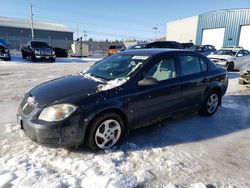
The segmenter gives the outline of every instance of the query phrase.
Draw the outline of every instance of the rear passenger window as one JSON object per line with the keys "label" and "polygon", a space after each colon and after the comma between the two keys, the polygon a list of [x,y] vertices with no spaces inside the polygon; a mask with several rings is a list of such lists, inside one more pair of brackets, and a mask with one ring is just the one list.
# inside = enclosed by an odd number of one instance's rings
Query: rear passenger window
{"label": "rear passenger window", "polygon": [[207,64],[205,60],[196,56],[179,56],[181,72],[181,75],[184,76],[199,73],[207,71]]}

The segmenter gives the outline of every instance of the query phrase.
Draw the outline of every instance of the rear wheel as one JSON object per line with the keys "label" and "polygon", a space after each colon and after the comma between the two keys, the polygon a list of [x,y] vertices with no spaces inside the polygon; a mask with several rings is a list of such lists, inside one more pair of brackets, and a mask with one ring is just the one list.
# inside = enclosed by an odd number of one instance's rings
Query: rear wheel
{"label": "rear wheel", "polygon": [[123,135],[124,129],[124,125],[123,121],[120,116],[114,113],[105,113],[105,114],[98,116],[92,123],[90,129],[88,133],[87,140],[87,144],[93,149],[108,149],[112,147],[118,143],[121,139]]}
{"label": "rear wheel", "polygon": [[227,71],[233,71],[234,69],[234,63],[232,62],[227,62]]}
{"label": "rear wheel", "polygon": [[210,116],[214,114],[217,110],[219,105],[220,97],[220,96],[217,91],[213,90],[209,92],[206,98],[203,103],[202,108],[201,106],[200,113],[201,115]]}

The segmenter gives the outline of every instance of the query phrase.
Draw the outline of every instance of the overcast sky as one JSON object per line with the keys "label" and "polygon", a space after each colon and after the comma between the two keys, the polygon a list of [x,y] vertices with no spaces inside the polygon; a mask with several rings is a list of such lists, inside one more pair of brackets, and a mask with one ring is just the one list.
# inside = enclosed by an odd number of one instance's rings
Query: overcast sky
{"label": "overcast sky", "polygon": [[19,18],[29,18],[29,6],[30,2],[33,4],[34,20],[54,22],[64,24],[74,32],[77,32],[77,23],[78,25],[79,36],[83,35],[83,31],[86,30],[89,37],[96,39],[130,39],[134,38],[139,39],[150,39],[154,38],[153,26],[157,25],[158,31],[157,36],[161,37],[166,35],[166,23],[178,19],[197,15],[203,13],[221,9],[238,8],[250,8],[250,0],[125,0],[121,1],[115,0],[72,0],[70,1],[60,0],[0,0],[0,16]]}

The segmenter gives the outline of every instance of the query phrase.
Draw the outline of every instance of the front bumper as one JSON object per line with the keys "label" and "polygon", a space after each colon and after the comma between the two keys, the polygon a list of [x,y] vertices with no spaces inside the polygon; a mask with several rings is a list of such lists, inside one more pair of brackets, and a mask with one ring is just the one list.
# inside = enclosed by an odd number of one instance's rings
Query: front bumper
{"label": "front bumper", "polygon": [[35,55],[36,59],[54,59],[57,57],[54,55]]}
{"label": "front bumper", "polygon": [[84,122],[80,120],[82,119],[80,113],[72,116],[70,118],[63,121],[55,122],[47,122],[39,120],[36,117],[35,112],[30,114],[30,116],[26,116],[21,113],[19,108],[17,116],[17,121],[21,128],[28,137],[32,140],[39,144],[44,145],[50,147],[65,147],[74,146],[82,144],[84,139],[85,129]]}
{"label": "front bumper", "polygon": [[214,63],[223,67],[226,67],[227,65],[227,61],[226,60],[212,59],[211,59]]}
{"label": "front bumper", "polygon": [[10,58],[10,54],[8,53],[0,53],[0,58],[5,59],[9,59]]}

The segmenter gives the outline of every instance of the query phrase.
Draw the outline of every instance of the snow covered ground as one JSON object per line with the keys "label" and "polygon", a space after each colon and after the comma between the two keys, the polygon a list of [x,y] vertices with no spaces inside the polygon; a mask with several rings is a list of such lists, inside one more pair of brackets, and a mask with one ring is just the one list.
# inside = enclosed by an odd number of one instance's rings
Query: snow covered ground
{"label": "snow covered ground", "polygon": [[58,59],[56,63],[31,63],[14,56],[14,62],[0,62],[0,143],[1,147],[0,154],[0,187],[84,187],[88,188],[95,187],[159,187],[174,188],[181,187],[210,188],[214,187],[231,188],[235,187],[242,188],[250,187],[250,119],[249,115],[250,109],[250,87],[238,85],[238,79],[239,73],[235,72],[229,73],[230,78],[228,91],[223,100],[222,106],[213,117],[201,117],[194,113],[187,113],[164,122],[164,123],[133,131],[129,137],[120,145],[112,150],[93,152],[85,146],[75,149],[53,149],[40,146],[29,140],[16,124],[16,113],[17,107],[24,93],[39,83],[65,75],[79,72],[89,67],[96,59],[83,60],[78,58]]}

